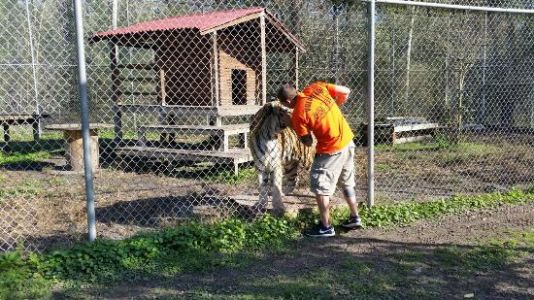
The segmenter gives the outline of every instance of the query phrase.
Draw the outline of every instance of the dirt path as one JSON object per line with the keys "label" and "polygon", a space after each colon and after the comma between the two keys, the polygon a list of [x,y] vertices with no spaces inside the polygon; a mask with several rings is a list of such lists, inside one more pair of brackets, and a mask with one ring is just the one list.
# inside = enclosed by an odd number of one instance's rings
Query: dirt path
{"label": "dirt path", "polygon": [[296,243],[290,252],[282,254],[267,255],[245,268],[226,268],[200,274],[192,274],[161,280],[154,280],[122,285],[91,295],[113,299],[150,298],[231,299],[340,299],[412,299],[416,298],[459,299],[473,297],[477,299],[534,299],[534,251],[532,247],[521,249],[523,256],[520,260],[505,261],[502,253],[476,246],[494,239],[507,240],[521,233],[534,231],[534,204],[521,206],[511,207],[504,206],[496,209],[476,211],[417,223],[408,227],[383,229],[371,229],[349,232],[332,239],[304,239]]}

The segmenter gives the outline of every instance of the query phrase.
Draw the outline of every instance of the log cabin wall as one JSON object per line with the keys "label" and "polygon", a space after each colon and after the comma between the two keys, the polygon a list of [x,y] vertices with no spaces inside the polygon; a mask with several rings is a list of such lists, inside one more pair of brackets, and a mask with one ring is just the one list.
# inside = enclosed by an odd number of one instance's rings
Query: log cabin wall
{"label": "log cabin wall", "polygon": [[212,67],[211,58],[211,52],[212,46],[209,36],[203,36],[193,31],[179,32],[174,32],[164,36],[160,41],[160,46],[156,53],[156,63],[163,71],[165,75],[165,92],[166,96],[165,103],[169,105],[200,106],[211,106],[212,97],[211,80]]}
{"label": "log cabin wall", "polygon": [[[259,21],[255,20],[221,30],[218,35],[219,59],[220,105],[226,106],[236,104],[232,96],[233,92],[235,93],[236,84],[239,89],[239,83],[232,81],[232,76],[233,70],[242,70],[246,75],[246,101],[239,103],[249,105],[258,104],[259,88],[260,88],[259,79],[261,71],[261,51]],[[234,88],[231,84],[234,83]]]}
{"label": "log cabin wall", "polygon": [[236,70],[242,71],[246,74],[245,79],[245,84],[244,88],[246,89],[246,102],[241,104],[254,105],[256,98],[256,72],[248,66],[244,64],[224,51],[219,50],[219,68],[220,100],[220,105],[224,106],[236,104],[233,95],[236,89],[242,89],[242,83],[237,80],[240,76],[236,76]]}

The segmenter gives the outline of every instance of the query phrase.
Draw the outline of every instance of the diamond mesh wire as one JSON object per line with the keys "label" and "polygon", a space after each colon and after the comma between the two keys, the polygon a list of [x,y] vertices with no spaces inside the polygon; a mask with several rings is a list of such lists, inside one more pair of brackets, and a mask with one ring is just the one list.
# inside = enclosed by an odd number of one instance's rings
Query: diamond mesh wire
{"label": "diamond mesh wire", "polygon": [[[98,237],[123,238],[140,231],[172,226],[194,218],[207,222],[231,216],[252,217],[258,213],[251,208],[259,198],[258,172],[254,166],[247,143],[251,116],[265,103],[274,99],[280,83],[295,80],[300,89],[315,80],[335,82],[352,88],[351,99],[341,108],[356,135],[357,200],[364,201],[366,194],[367,3],[355,1],[211,1],[118,0],[115,12],[111,1],[85,1],[84,6],[92,136],[95,171],[96,212]],[[534,130],[533,14],[495,13],[378,4],[376,36],[376,202],[420,201],[460,194],[477,194],[531,185],[534,178],[532,145]],[[74,22],[71,0],[37,1],[23,0],[0,3],[0,121],[8,133],[0,136],[0,251],[22,246],[35,250],[68,244],[86,237],[85,200],[81,161]],[[288,211],[315,205],[306,179],[284,199]],[[438,3],[531,9],[530,1],[472,1],[442,1]],[[335,191],[334,204],[343,204],[341,192]],[[116,16],[117,32],[112,20]]]}

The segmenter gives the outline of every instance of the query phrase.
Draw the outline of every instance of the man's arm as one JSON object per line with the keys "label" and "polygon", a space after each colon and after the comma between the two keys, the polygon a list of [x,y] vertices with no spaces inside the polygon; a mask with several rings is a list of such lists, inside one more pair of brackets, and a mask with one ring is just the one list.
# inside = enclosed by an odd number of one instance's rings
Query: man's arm
{"label": "man's arm", "polygon": [[332,84],[327,84],[327,89],[330,95],[335,99],[338,106],[340,106],[344,104],[348,97],[351,91],[349,88],[344,86]]}
{"label": "man's arm", "polygon": [[309,134],[299,137],[300,140],[305,146],[310,147],[311,147],[313,143],[313,139],[311,134]]}
{"label": "man's arm", "polygon": [[306,121],[306,117],[304,112],[297,108],[293,110],[292,118],[291,119],[292,123],[292,127],[296,133],[299,137],[300,141],[305,145],[309,147],[313,145],[313,140],[312,135],[309,129]]}

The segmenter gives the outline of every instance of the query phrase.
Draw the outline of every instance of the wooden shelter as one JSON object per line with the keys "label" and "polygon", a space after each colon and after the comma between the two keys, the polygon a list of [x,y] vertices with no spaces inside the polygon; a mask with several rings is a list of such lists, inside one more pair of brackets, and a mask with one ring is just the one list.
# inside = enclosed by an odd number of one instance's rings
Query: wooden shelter
{"label": "wooden shelter", "polygon": [[[112,100],[114,103],[116,137],[122,138],[122,115],[132,111],[152,112],[159,115],[161,122],[160,126],[140,126],[140,136],[144,137],[147,131],[158,131],[169,134],[206,133],[218,137],[221,143],[218,148],[218,152],[236,152],[240,162],[251,159],[247,149],[229,149],[227,140],[230,134],[240,134],[244,140],[249,124],[222,125],[224,117],[253,115],[267,100],[267,55],[271,53],[290,54],[294,62],[293,77],[298,82],[298,59],[299,51],[305,51],[302,43],[273,15],[263,8],[255,7],[242,9],[188,15],[150,21],[95,34],[91,38],[91,42],[106,40],[110,42],[111,60]],[[119,47],[131,47],[153,50],[153,64],[121,64],[118,57]],[[150,81],[154,83],[154,90],[149,93],[124,90],[124,80],[139,81]],[[123,69],[142,69],[153,73],[153,78],[131,78],[122,74]],[[153,96],[150,104],[139,104],[123,103],[122,98],[126,95]],[[140,146],[121,149],[130,153],[148,153],[147,144],[142,139]],[[186,121],[192,117],[201,117],[208,123],[195,127]],[[216,158],[217,153],[211,153]]]}

